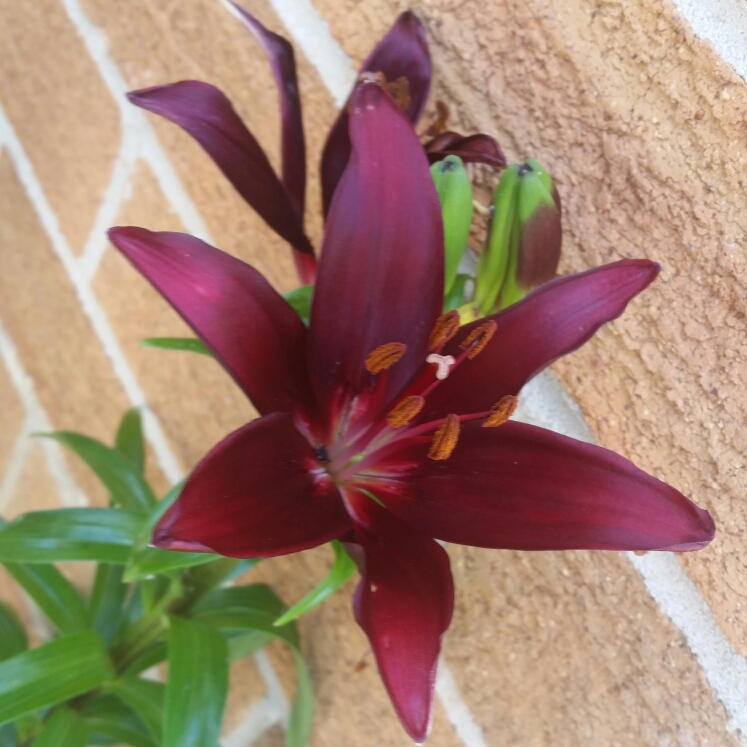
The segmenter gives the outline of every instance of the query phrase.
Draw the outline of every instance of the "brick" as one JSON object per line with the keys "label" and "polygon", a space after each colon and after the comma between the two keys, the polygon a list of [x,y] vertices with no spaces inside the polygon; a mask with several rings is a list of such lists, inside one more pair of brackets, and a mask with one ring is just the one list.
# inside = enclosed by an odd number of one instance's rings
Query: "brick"
{"label": "brick", "polygon": [[[187,78],[204,80],[218,86],[227,94],[276,167],[279,163],[279,128],[277,95],[269,66],[262,51],[249,32],[218,3],[207,0],[189,0],[174,6],[165,6],[141,0],[129,4],[127,14],[113,14],[109,3],[102,0],[85,0],[82,4],[90,17],[106,31],[112,54],[132,88],[168,83]],[[287,245],[272,232],[241,199],[200,148],[177,127],[152,115],[148,115],[189,193],[195,201],[219,247],[242,258],[259,269],[282,292],[298,284]],[[317,173],[319,156],[327,130],[335,115],[330,97],[314,69],[297,49],[301,93],[306,125],[308,174],[307,203],[307,230],[317,248],[321,239],[320,196]],[[255,0],[244,4],[272,29],[285,33],[280,22],[266,4]]]}
{"label": "brick", "polygon": [[[142,347],[139,341],[146,337],[194,335],[171,308],[115,249],[109,247],[93,282],[93,289],[104,307],[136,377],[143,389],[150,406],[161,422],[176,453],[186,468],[190,468],[214,445],[231,431],[244,424],[256,414],[244,395],[216,362],[208,357],[182,352],[164,351]],[[155,230],[184,230],[163,196],[149,168],[141,163],[134,177],[132,195],[115,222],[121,225],[143,225]]]}
{"label": "brick", "polygon": [[6,368],[0,363],[0,402],[2,402],[3,417],[2,426],[0,430],[0,483],[7,468],[10,456],[17,439],[20,434],[25,415],[23,406],[11,381]]}
{"label": "brick", "polygon": [[453,623],[445,638],[445,658],[477,722],[484,728],[486,744],[525,744],[555,746],[694,744],[713,738],[712,745],[736,745],[738,740],[727,732],[725,710],[712,694],[683,637],[659,611],[636,572],[621,554],[584,552],[546,553],[503,552],[454,546],[449,548],[456,583],[457,599]]}
{"label": "brick", "polygon": [[[80,431],[111,444],[118,422],[128,405],[121,387],[70,282],[64,268],[54,253],[5,151],[0,157],[0,181],[4,196],[0,203],[0,294],[3,325],[17,347],[22,366],[34,381],[36,393],[54,428]],[[97,505],[107,498],[99,483],[76,457],[66,457],[76,479],[88,497]]]}
{"label": "brick", "polygon": [[4,51],[0,63],[0,100],[31,161],[64,232],[74,251],[80,252],[93,224],[100,200],[108,183],[121,138],[120,116],[115,102],[105,86],[76,29],[67,16],[61,3],[51,0],[32,3],[2,2],[3,23],[0,27],[0,45]]}

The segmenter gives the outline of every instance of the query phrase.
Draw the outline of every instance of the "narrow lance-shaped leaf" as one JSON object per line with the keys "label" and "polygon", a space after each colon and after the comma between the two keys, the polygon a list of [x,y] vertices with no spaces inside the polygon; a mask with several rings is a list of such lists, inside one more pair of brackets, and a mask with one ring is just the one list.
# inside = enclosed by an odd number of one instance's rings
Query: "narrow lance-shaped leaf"
{"label": "narrow lance-shaped leaf", "polygon": [[313,685],[303,658],[298,651],[293,651],[297,680],[297,692],[291,710],[288,727],[286,733],[286,747],[303,747],[307,744],[313,720],[314,708],[314,700]]}
{"label": "narrow lance-shaped leaf", "polygon": [[87,630],[90,626],[89,616],[82,597],[72,584],[52,565],[43,564],[9,563],[5,562],[5,567],[17,582],[38,606],[59,632],[66,635]]}
{"label": "narrow lance-shaped leaf", "polygon": [[28,647],[28,642],[25,630],[21,622],[11,607],[0,600],[0,660],[4,660],[24,651]]}
{"label": "narrow lance-shaped leaf", "polygon": [[125,563],[143,520],[141,514],[120,509],[92,508],[69,508],[28,513],[19,517],[0,530],[0,562],[45,563],[72,560],[94,560],[102,562]]}
{"label": "narrow lance-shaped leaf", "polygon": [[355,564],[345,550],[344,546],[337,539],[331,542],[335,556],[333,565],[325,579],[301,600],[290,608],[274,622],[274,626],[284,625],[319,605],[350,579],[356,568]]}
{"label": "narrow lance-shaped leaf", "polygon": [[60,431],[43,435],[61,443],[82,459],[94,472],[110,492],[113,503],[133,511],[149,511],[156,502],[153,492],[138,468],[132,463],[130,459],[117,450],[107,446],[96,440],[78,433]]}
{"label": "narrow lance-shaped leaf", "polygon": [[156,742],[133,710],[113,695],[109,694],[104,694],[85,704],[81,710],[81,716],[90,730],[89,745],[102,745],[121,744],[133,747],[158,747]]}
{"label": "narrow lance-shaped leaf", "polygon": [[90,599],[90,615],[93,629],[101,635],[108,643],[112,641],[121,617],[123,603],[128,587],[123,581],[123,566],[116,564],[100,563],[97,567]]}
{"label": "narrow lance-shaped leaf", "polygon": [[146,347],[150,347],[160,349],[192,352],[210,357],[213,357],[212,353],[205,345],[202,341],[196,338],[178,337],[159,337],[157,338],[146,338],[141,340],[140,344]]}
{"label": "narrow lance-shaped leaf", "polygon": [[24,715],[72,698],[100,686],[113,677],[114,672],[102,639],[93,632],[84,632],[60,638],[0,663],[0,724],[15,720]]}
{"label": "narrow lance-shaped leaf", "polygon": [[120,423],[115,440],[115,448],[128,459],[140,474],[144,474],[145,452],[141,412],[139,408],[132,408],[125,414]]}
{"label": "narrow lance-shaped leaf", "polygon": [[169,677],[165,693],[163,736],[162,747],[215,747],[220,731],[221,722],[226,700],[228,683],[228,657],[226,641],[221,632],[195,622],[173,616],[169,636]]}
{"label": "narrow lance-shaped leaf", "polygon": [[32,744],[32,747],[85,747],[89,733],[87,726],[79,714],[66,706],[55,709],[45,724],[41,732]]}
{"label": "narrow lance-shaped leaf", "polygon": [[110,690],[115,694],[133,710],[142,721],[159,745],[162,739],[163,723],[163,711],[165,686],[161,683],[142,679],[135,677],[124,677],[114,682]]}

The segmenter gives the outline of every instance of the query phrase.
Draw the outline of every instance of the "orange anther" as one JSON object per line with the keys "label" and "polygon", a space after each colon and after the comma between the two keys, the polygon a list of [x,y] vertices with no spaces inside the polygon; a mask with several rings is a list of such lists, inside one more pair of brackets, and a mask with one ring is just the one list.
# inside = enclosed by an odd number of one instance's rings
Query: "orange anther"
{"label": "orange anther", "polygon": [[424,397],[413,395],[404,398],[393,407],[386,416],[386,420],[389,426],[393,428],[399,428],[411,422],[421,411],[425,403]]}
{"label": "orange anther", "polygon": [[494,334],[497,327],[496,323],[491,320],[478,326],[470,332],[460,345],[462,349],[472,348],[467,353],[467,358],[472,359],[482,352]]}
{"label": "orange anther", "polygon": [[450,457],[457,443],[460,431],[460,422],[457,415],[453,414],[449,414],[435,432],[431,446],[428,453],[428,457],[434,460],[445,460]]}
{"label": "orange anther", "polygon": [[497,427],[507,422],[518,406],[518,397],[511,395],[505,395],[492,407],[488,416],[483,423],[483,427]]}
{"label": "orange anther", "polygon": [[442,346],[455,335],[459,328],[460,322],[460,317],[458,311],[452,310],[441,316],[437,319],[430,334],[428,344],[430,350],[436,350]]}
{"label": "orange anther", "polygon": [[379,346],[370,353],[366,359],[364,364],[367,370],[373,374],[377,374],[387,369],[399,361],[404,355],[407,349],[406,344],[395,342],[390,342]]}

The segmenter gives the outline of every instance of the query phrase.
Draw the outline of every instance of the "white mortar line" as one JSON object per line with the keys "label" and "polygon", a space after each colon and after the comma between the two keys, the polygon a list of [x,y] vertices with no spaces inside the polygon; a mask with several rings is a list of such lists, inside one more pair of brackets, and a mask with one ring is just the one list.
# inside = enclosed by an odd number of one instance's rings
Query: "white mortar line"
{"label": "white mortar line", "polygon": [[279,720],[283,726],[287,726],[290,710],[289,702],[271,663],[263,648],[254,654],[254,658],[260,672],[266,684],[267,690],[266,698],[272,706],[273,712],[279,714]]}
{"label": "white mortar line", "polygon": [[711,44],[715,50],[742,78],[747,79],[747,5],[741,0],[674,0],[674,4],[697,36]]}
{"label": "white mortar line", "polygon": [[[674,554],[652,552],[640,557],[626,552],[626,556],[640,573],[647,589],[664,614],[684,636],[714,694],[724,706],[729,716],[728,728],[742,731],[742,742],[747,734],[747,662],[733,647],[716,621],[710,608]],[[527,384],[522,391],[517,419],[537,425],[586,442],[593,443],[593,437],[578,407],[549,372],[545,372]]]}
{"label": "white mortar line", "polygon": [[108,245],[106,232],[114,223],[123,202],[129,195],[131,185],[130,181],[133,173],[139,150],[138,140],[130,128],[124,128],[121,146],[114,167],[111,178],[95,220],[93,228],[85,245],[82,255],[78,260],[82,277],[90,284],[98,269],[102,257]]}
{"label": "white mortar line", "polygon": [[[0,357],[3,361],[24,408],[26,419],[24,430],[26,434],[37,431],[47,432],[52,430],[51,423],[36,395],[32,380],[23,369],[16,348],[0,322]],[[66,506],[85,506],[88,502],[82,491],[78,488],[68,470],[60,445],[56,442],[49,439],[40,439],[40,444],[45,452],[50,474],[58,489],[62,503]]]}
{"label": "white mortar line", "polygon": [[437,695],[455,732],[467,747],[487,747],[484,737],[482,728],[477,724],[469,708],[462,698],[455,680],[451,672],[442,659],[438,666],[435,689]]}
{"label": "white mortar line", "polygon": [[26,459],[31,447],[30,432],[31,434],[30,417],[26,416],[12,447],[0,485],[0,514],[6,509],[14,493],[20,479]]}

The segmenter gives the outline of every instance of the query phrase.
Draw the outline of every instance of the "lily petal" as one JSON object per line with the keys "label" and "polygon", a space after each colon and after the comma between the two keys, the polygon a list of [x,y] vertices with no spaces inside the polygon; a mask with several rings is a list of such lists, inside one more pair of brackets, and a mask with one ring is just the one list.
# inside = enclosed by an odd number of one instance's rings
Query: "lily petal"
{"label": "lily petal", "polygon": [[457,356],[461,353],[459,344],[470,332],[488,319],[497,323],[496,331],[483,351],[472,360],[465,360],[426,398],[426,407],[420,419],[426,421],[453,412],[462,414],[486,411],[505,394],[516,395],[526,382],[558,358],[575,350],[589,340],[602,325],[620,316],[631,299],[647,287],[658,275],[661,266],[648,260],[623,260],[577,274],[558,278],[540,286],[520,302],[497,314],[465,326],[445,348],[443,354]]}
{"label": "lily petal", "polygon": [[431,163],[444,159],[447,155],[457,155],[465,162],[481,163],[492,166],[502,168],[506,166],[507,162],[500,146],[496,140],[487,134],[476,134],[466,137],[454,132],[449,131],[443,133],[424,145],[425,149]]}
{"label": "lily petal", "polygon": [[292,245],[296,251],[313,255],[313,249],[303,230],[302,217],[275,173],[264,151],[236,113],[228,98],[216,87],[203,82],[191,80],[129,92],[128,99],[135,105],[162,116],[178,125],[195,138],[240,194],[275,231]]}
{"label": "lily petal", "polygon": [[364,522],[355,526],[358,541],[365,555],[363,577],[356,591],[354,606],[356,619],[370,640],[381,676],[397,713],[408,734],[418,743],[425,741],[431,717],[436,669],[443,634],[449,626],[453,609],[454,593],[448,555],[435,541],[412,531],[389,512],[364,495],[354,492],[349,496],[355,515]]}
{"label": "lily petal", "polygon": [[246,425],[231,434],[214,448],[197,466],[189,478],[176,502],[167,512],[154,530],[153,543],[165,549],[212,551],[231,557],[263,557],[292,553],[316,546],[339,536],[352,527],[338,491],[329,478],[317,481],[312,470],[318,463],[308,442],[298,433],[288,414],[274,413]]}
{"label": "lily petal", "polygon": [[[523,550],[698,550],[711,541],[715,530],[711,516],[669,485],[651,476],[614,452],[523,423],[510,422],[495,428],[483,428],[479,421],[464,422],[456,449],[446,461],[427,459],[428,443],[408,446],[397,455],[406,473],[398,487],[393,481],[387,491],[379,490],[379,495],[394,514],[421,532],[449,542],[491,548]],[[390,457],[390,471],[396,471],[396,457]]]}
{"label": "lily petal", "polygon": [[439,203],[425,154],[409,121],[378,82],[362,81],[352,95],[350,122],[353,151],[328,218],[310,322],[310,374],[323,411],[327,411],[339,390],[357,395],[374,380],[363,365],[368,355],[376,348],[391,341],[407,345],[406,355],[388,371],[388,391],[396,391],[416,372],[427,355],[427,338],[441,307],[443,287],[443,230]]}
{"label": "lily petal", "polygon": [[[410,103],[406,113],[413,125],[418,122],[424,110],[430,88],[431,76],[431,63],[424,26],[411,10],[400,15],[391,29],[380,41],[362,65],[361,72],[382,72],[390,83],[402,77],[407,78],[410,98]],[[348,132],[349,118],[346,103],[331,130],[324,147],[321,164],[321,179],[324,215],[328,213],[334,192],[347,164],[351,151],[350,137]]]}
{"label": "lily petal", "polygon": [[239,17],[263,48],[271,65],[280,98],[282,154],[282,181],[299,215],[304,216],[306,176],[306,153],[295,60],[293,47],[285,38],[268,30],[251,13],[229,0]]}
{"label": "lily petal", "polygon": [[154,232],[134,227],[120,227],[109,230],[110,240],[168,301],[203,341],[247,395],[261,414],[277,411],[293,412],[303,405],[310,412],[312,401],[305,360],[306,329],[297,314],[254,268],[192,236],[178,233]]}

